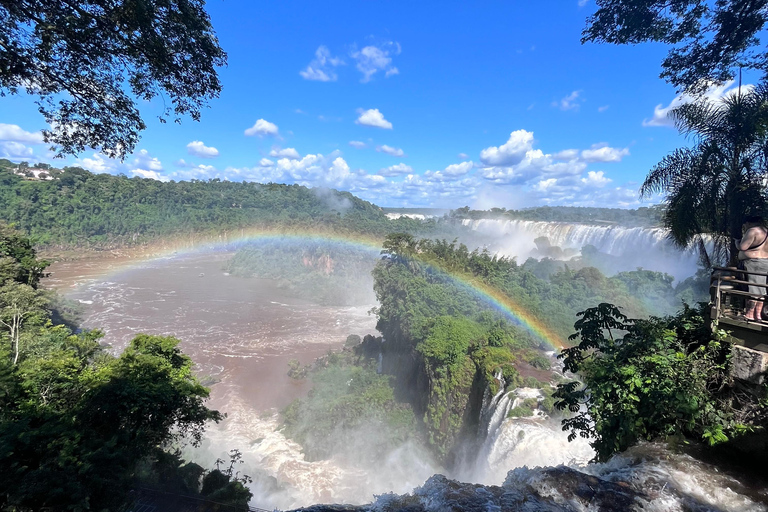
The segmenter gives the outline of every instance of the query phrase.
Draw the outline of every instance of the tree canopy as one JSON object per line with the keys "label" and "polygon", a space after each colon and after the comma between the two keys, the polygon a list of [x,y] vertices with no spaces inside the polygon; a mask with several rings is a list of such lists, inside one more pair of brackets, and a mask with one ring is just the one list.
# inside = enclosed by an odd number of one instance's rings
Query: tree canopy
{"label": "tree canopy", "polygon": [[[694,147],[677,149],[653,168],[640,189],[643,196],[662,191],[667,194],[663,221],[676,245],[684,247],[693,241],[697,241],[705,263],[736,263],[738,250],[732,240],[741,238],[741,227],[747,215],[764,215],[768,210],[768,202],[765,195],[765,180],[768,175],[768,87],[762,85],[713,101],[704,100],[683,105],[672,111],[671,116],[683,134],[695,137]],[[712,249],[707,251],[703,235],[708,235],[712,241]]]}
{"label": "tree canopy", "polygon": [[719,0],[715,2],[704,0],[596,0],[598,9],[588,20],[582,35],[582,42],[604,42],[618,44],[635,44],[654,41],[674,45],[663,62],[661,76],[680,89],[699,93],[714,82],[722,83],[734,77],[736,68],[754,69],[762,72],[764,79],[768,74],[768,51],[758,37],[768,19],[767,1],[763,0]]}
{"label": "tree canopy", "polygon": [[147,101],[160,95],[170,101],[160,116],[161,122],[171,118],[176,122],[186,115],[198,120],[207,101],[218,96],[221,86],[215,67],[226,64],[226,55],[219,45],[202,0],[0,0],[0,95],[24,92],[37,98],[38,109],[52,129],[42,131],[45,141],[56,146],[59,155],[79,153],[88,147],[96,147],[107,156],[121,158],[132,152],[145,125],[137,106],[137,100]]}

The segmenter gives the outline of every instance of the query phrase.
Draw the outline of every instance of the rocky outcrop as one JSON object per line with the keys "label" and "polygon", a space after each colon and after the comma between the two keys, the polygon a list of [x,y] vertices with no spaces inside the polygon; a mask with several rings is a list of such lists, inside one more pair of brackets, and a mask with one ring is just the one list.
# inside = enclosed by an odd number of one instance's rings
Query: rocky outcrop
{"label": "rocky outcrop", "polygon": [[340,505],[317,505],[299,510],[315,512],[370,511],[375,510],[384,512],[395,511],[427,512],[438,511],[485,512],[489,510],[507,511],[568,512],[579,510],[592,510],[597,512],[643,510],[643,506],[650,500],[650,496],[633,489],[629,484],[622,482],[615,483],[563,466],[530,470],[523,468],[511,472],[502,486],[488,486],[458,482],[441,475],[434,475],[422,486],[409,494],[400,496],[391,494],[380,496],[374,504],[360,506]]}

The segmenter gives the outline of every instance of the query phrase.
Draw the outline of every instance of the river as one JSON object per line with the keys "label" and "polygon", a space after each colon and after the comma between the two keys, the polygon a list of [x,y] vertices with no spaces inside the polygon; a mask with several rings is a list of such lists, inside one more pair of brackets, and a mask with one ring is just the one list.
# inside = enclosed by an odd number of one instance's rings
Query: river
{"label": "river", "polygon": [[[220,424],[209,426],[203,445],[199,449],[185,448],[184,455],[210,469],[217,458],[226,459],[229,449],[240,449],[246,462],[240,470],[252,477],[253,505],[266,509],[299,507],[317,503],[367,503],[386,493],[406,494],[443,470],[418,446],[405,445],[371,467],[333,460],[307,462],[299,445],[283,436],[279,428],[279,410],[308,391],[309,383],[287,377],[288,361],[296,358],[305,365],[331,349],[340,349],[348,335],[375,333],[375,317],[367,313],[374,304],[340,307],[323,306],[309,296],[283,289],[273,280],[235,278],[222,270],[231,253],[207,253],[139,261],[124,259],[97,259],[53,264],[46,285],[81,303],[85,310],[83,326],[105,330],[105,340],[116,354],[139,332],[179,337],[182,349],[195,361],[197,374],[213,385],[209,406],[228,414]],[[584,440],[569,444],[554,422],[511,419],[503,420],[474,463],[450,476],[486,484],[501,485],[508,470],[521,466],[568,464],[590,474],[638,487],[652,487],[655,505],[642,510],[767,511],[762,502],[768,495],[764,489],[746,487],[714,467],[656,445],[643,446],[604,465],[585,465],[592,453]],[[506,483],[521,492],[541,477],[518,470]],[[422,491],[431,495],[443,488],[433,482]]]}

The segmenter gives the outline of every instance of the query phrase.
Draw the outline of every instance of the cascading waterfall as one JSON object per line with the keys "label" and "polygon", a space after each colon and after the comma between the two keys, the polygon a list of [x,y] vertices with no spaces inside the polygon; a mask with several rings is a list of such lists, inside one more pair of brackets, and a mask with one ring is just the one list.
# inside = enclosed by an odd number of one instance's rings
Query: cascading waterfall
{"label": "cascading waterfall", "polygon": [[480,234],[493,240],[489,248],[502,255],[510,257],[517,257],[522,261],[530,256],[541,257],[537,250],[535,238],[546,237],[552,246],[559,247],[564,250],[566,259],[579,252],[585,245],[592,245],[600,252],[619,259],[619,270],[632,270],[638,267],[666,272],[681,280],[695,272],[697,260],[696,251],[692,249],[680,250],[674,246],[668,238],[668,231],[662,228],[652,228],[590,225],[574,223],[495,219],[463,219],[462,224]]}

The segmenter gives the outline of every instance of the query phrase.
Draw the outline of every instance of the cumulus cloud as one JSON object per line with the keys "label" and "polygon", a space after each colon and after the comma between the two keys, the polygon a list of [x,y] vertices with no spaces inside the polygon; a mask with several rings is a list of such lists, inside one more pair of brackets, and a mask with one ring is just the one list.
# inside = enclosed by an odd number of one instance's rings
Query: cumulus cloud
{"label": "cumulus cloud", "polygon": [[382,176],[391,177],[399,176],[408,174],[412,174],[414,171],[412,167],[403,163],[399,163],[380,170],[378,174]]}
{"label": "cumulus cloud", "polygon": [[629,155],[629,148],[613,148],[604,143],[592,145],[591,149],[581,151],[581,159],[586,162],[590,163],[599,162],[620,162],[624,156]]}
{"label": "cumulus cloud", "polygon": [[580,97],[582,91],[578,90],[575,90],[560,100],[552,103],[552,105],[564,111],[571,110],[577,110],[583,100]]}
{"label": "cumulus cloud", "polygon": [[587,177],[581,178],[581,182],[588,186],[601,187],[605,186],[612,181],[612,180],[604,176],[604,171],[588,171]]}
{"label": "cumulus cloud", "polygon": [[4,141],[22,143],[40,144],[44,142],[43,137],[41,132],[30,132],[23,130],[19,125],[0,123],[0,141]]}
{"label": "cumulus cloud", "polygon": [[339,77],[333,69],[346,63],[342,59],[332,56],[330,51],[325,45],[320,45],[315,53],[315,57],[305,69],[298,73],[306,80],[321,81],[325,82],[332,81],[336,81]]}
{"label": "cumulus cloud", "polygon": [[367,146],[366,143],[365,143],[361,141],[357,141],[353,140],[354,141],[349,141],[349,143],[348,144],[353,147],[359,149],[365,148]]}
{"label": "cumulus cloud", "polygon": [[[161,173],[163,170],[162,162],[156,157],[152,156],[146,149],[142,149],[134,154],[132,158],[123,162],[119,160],[108,157],[102,153],[98,152],[94,153],[89,156],[77,159],[75,164],[94,173],[124,174],[128,175],[154,179],[162,181],[168,181],[169,177]],[[182,168],[188,168],[193,167],[182,159],[176,161],[176,166]]]}
{"label": "cumulus cloud", "polygon": [[132,164],[140,168],[155,171],[159,171],[163,170],[162,164],[158,158],[152,157],[146,149],[141,149],[135,156]]}
{"label": "cumulus cloud", "polygon": [[373,76],[380,71],[384,71],[385,77],[388,77],[399,74],[399,70],[392,65],[392,55],[398,55],[401,50],[399,43],[393,42],[388,42],[378,46],[372,45],[366,46],[359,50],[354,50],[349,54],[356,61],[356,67],[363,75],[361,82],[365,83],[371,80]]}
{"label": "cumulus cloud", "polygon": [[247,136],[256,136],[260,137],[269,136],[278,136],[278,129],[277,125],[263,119],[258,119],[252,127],[245,130],[244,133]]}
{"label": "cumulus cloud", "polygon": [[462,176],[466,174],[473,168],[474,164],[472,161],[469,161],[456,164],[452,164],[446,167],[443,174],[450,176]]}
{"label": "cumulus cloud", "polygon": [[19,142],[13,141],[0,141],[0,157],[13,160],[17,160],[31,158],[34,154],[33,149]]}
{"label": "cumulus cloud", "polygon": [[381,145],[376,147],[376,151],[391,155],[391,156],[400,157],[406,156],[403,150],[399,148],[392,147],[388,145]]}
{"label": "cumulus cloud", "polygon": [[355,122],[360,125],[376,127],[384,129],[392,129],[393,127],[392,123],[385,119],[383,114],[377,109],[373,109],[363,110],[358,110],[359,116]]}
{"label": "cumulus cloud", "polygon": [[262,158],[261,160],[260,158],[259,165],[261,167],[269,167],[275,164],[274,163],[273,161],[268,159],[269,158]]}
{"label": "cumulus cloud", "polygon": [[465,160],[469,159],[469,155],[465,153],[461,152],[463,153],[460,153],[456,156],[461,160]]}
{"label": "cumulus cloud", "polygon": [[161,175],[155,171],[150,171],[142,169],[134,169],[129,172],[134,176],[138,176],[144,178],[152,179],[165,182],[170,180],[166,177]]}
{"label": "cumulus cloud", "polygon": [[213,158],[219,156],[219,151],[214,147],[205,146],[205,144],[201,141],[191,141],[187,146],[186,145],[188,153],[194,156],[205,158]]}
{"label": "cumulus cloud", "polygon": [[[739,89],[738,85],[734,86],[735,81],[731,80],[721,85],[715,85],[708,88],[699,98],[685,93],[679,94],[665,107],[659,103],[654,109],[653,116],[649,119],[643,119],[642,126],[659,126],[674,127],[674,121],[669,117],[669,113],[676,108],[684,104],[696,101],[698,99],[702,99],[711,102],[715,102],[720,99],[737,93]],[[743,90],[751,90],[753,85],[742,85]]]}
{"label": "cumulus cloud", "polygon": [[285,149],[278,148],[274,148],[270,151],[269,156],[276,158],[281,158],[297,160],[301,158],[298,152],[295,148],[283,148]]}
{"label": "cumulus cloud", "polygon": [[504,144],[498,147],[493,146],[482,150],[480,154],[480,159],[482,163],[493,166],[514,165],[522,161],[527,152],[532,149],[533,141],[533,133],[525,130],[516,130],[511,133],[508,141]]}

